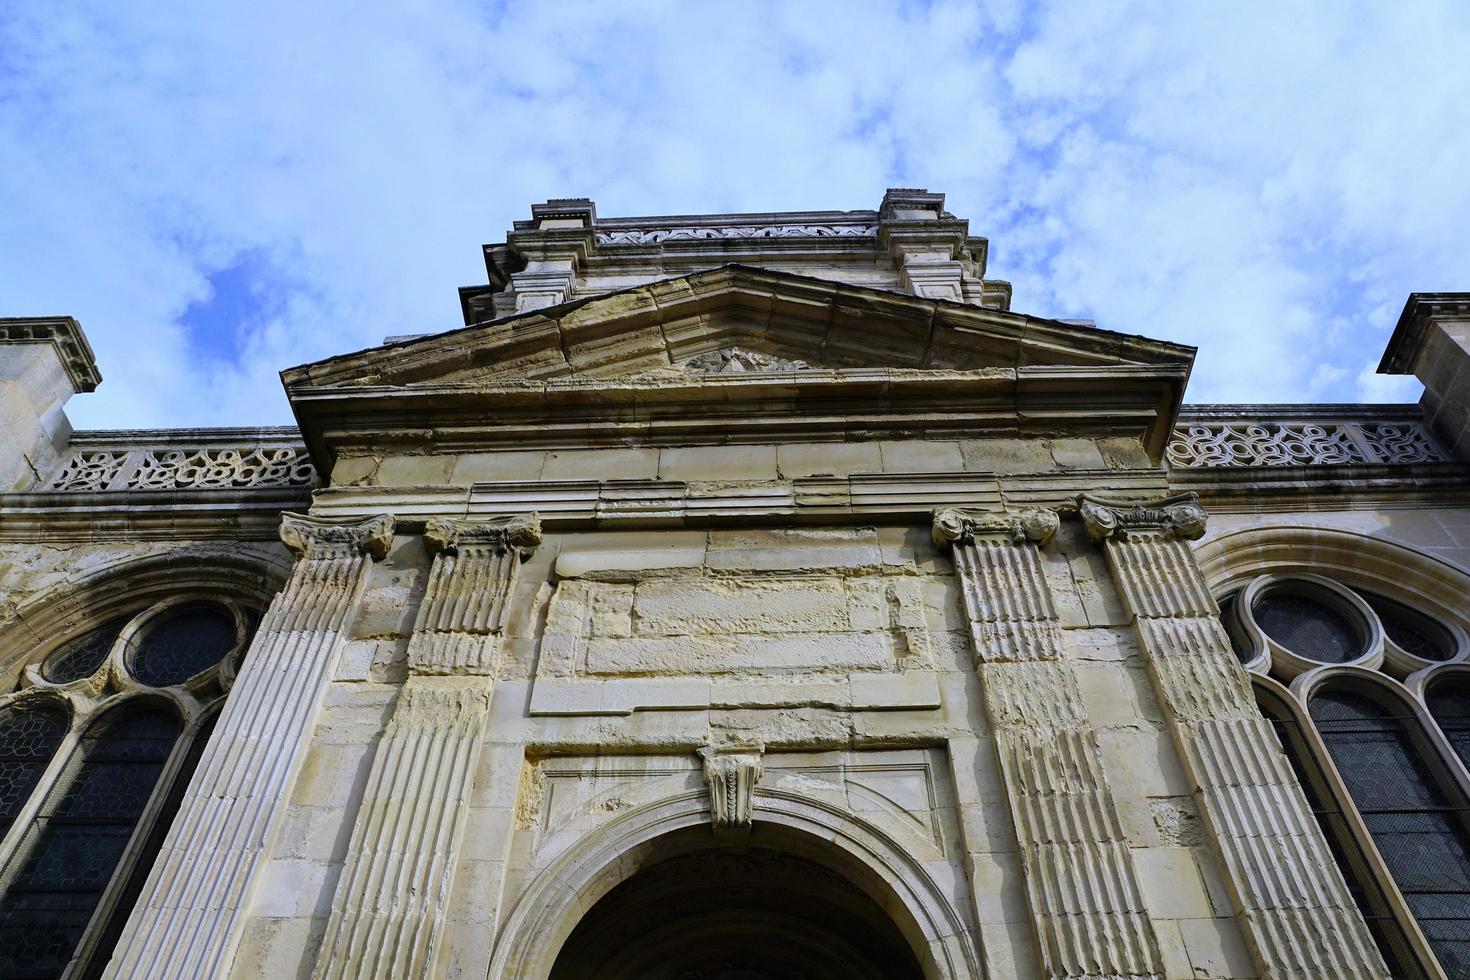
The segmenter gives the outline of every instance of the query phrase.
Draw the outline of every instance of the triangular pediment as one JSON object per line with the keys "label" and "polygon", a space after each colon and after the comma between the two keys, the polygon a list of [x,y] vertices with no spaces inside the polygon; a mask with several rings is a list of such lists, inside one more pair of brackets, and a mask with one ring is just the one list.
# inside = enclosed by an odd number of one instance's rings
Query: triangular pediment
{"label": "triangular pediment", "polygon": [[889,369],[948,371],[1019,368],[1042,365],[1092,367],[1190,364],[1193,348],[1021,314],[757,268],[726,266],[503,318],[483,324],[399,342],[290,369],[282,374],[288,389],[345,387],[482,386],[683,376]]}

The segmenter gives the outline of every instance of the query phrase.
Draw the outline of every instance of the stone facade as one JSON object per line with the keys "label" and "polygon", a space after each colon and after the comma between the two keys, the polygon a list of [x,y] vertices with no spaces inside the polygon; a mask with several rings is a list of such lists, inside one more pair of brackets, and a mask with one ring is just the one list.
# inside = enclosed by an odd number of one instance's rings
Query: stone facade
{"label": "stone facade", "polygon": [[[929,191],[890,190],[876,211],[603,219],[588,200],[547,201],[485,253],[489,284],[461,290],[465,326],[284,371],[299,429],[71,432],[61,406],[101,380],[75,320],[0,320],[0,797],[0,973],[151,978],[1022,978],[1455,977],[1470,969],[1470,774],[1470,500],[1468,296],[1412,296],[1383,364],[1426,382],[1421,406],[1182,406],[1193,348],[1010,311],[1010,286],[984,277],[987,247]],[[80,811],[81,788],[147,756],[115,740],[178,715],[135,799]]]}

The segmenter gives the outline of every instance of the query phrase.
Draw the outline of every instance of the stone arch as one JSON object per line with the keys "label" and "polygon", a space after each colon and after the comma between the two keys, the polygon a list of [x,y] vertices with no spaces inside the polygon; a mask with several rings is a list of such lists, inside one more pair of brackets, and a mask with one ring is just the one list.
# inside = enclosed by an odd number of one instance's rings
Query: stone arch
{"label": "stone arch", "polygon": [[[756,793],[752,841],[778,843],[783,850],[841,873],[876,900],[908,943],[926,980],[979,980],[983,975],[979,955],[960,916],[921,864],[879,828],[857,816],[812,799],[763,788]],[[487,977],[547,978],[563,946],[584,915],[603,896],[647,866],[697,846],[712,846],[707,793],[691,790],[629,811],[573,844],[539,874],[519,900],[501,929]]]}
{"label": "stone arch", "polygon": [[293,562],[282,548],[280,555],[211,545],[177,549],[159,554],[123,559],[106,565],[60,587],[42,590],[24,599],[12,609],[0,611],[0,648],[6,658],[0,662],[0,691],[12,686],[23,665],[37,654],[44,654],[69,636],[99,624],[121,612],[185,594],[197,597],[241,601],[264,610],[285,582]]}
{"label": "stone arch", "polygon": [[1316,527],[1270,525],[1239,529],[1204,542],[1196,550],[1197,561],[1216,596],[1242,586],[1256,576],[1271,573],[1302,572],[1330,576],[1346,584],[1370,589],[1392,598],[1416,604],[1463,633],[1470,625],[1470,618],[1445,599],[1470,594],[1470,573],[1448,562],[1409,547],[1357,532]]}

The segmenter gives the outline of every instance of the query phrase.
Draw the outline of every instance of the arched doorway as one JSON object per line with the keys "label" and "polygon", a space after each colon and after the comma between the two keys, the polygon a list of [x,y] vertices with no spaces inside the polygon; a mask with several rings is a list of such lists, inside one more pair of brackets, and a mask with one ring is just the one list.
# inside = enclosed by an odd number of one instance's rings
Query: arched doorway
{"label": "arched doorway", "polygon": [[687,831],[660,842],[638,869],[601,897],[582,917],[561,948],[550,975],[553,980],[921,980],[924,974],[904,934],[864,886],[831,863],[797,853],[775,828],[758,827],[749,839],[736,845],[716,845],[706,828]]}

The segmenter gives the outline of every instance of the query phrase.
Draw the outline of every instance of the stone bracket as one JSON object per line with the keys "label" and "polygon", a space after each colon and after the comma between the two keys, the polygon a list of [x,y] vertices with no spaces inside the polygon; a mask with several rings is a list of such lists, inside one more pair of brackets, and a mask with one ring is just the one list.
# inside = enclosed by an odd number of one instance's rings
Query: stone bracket
{"label": "stone bracket", "polygon": [[763,772],[764,744],[757,742],[705,746],[698,751],[704,763],[704,779],[710,794],[711,823],[716,836],[741,836],[749,833],[753,820],[754,790]]}

